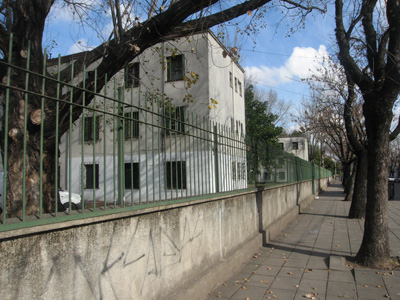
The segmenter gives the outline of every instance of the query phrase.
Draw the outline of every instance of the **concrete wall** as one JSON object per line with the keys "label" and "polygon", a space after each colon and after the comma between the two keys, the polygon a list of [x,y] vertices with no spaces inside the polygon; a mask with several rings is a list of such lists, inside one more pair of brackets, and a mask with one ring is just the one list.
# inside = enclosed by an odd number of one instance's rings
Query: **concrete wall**
{"label": "concrete wall", "polygon": [[[311,181],[276,188],[247,192],[238,195],[213,198],[124,213],[19,230],[9,233],[0,233],[0,299],[147,299],[204,299],[213,288],[239,269],[261,245],[287,225],[298,214],[300,205],[313,199]],[[321,182],[322,189],[327,186],[327,179]]]}

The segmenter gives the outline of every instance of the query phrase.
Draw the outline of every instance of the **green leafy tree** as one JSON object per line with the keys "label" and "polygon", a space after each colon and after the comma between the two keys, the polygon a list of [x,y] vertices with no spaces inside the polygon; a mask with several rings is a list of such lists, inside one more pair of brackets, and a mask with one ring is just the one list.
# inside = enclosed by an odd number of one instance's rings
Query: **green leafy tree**
{"label": "green leafy tree", "polygon": [[277,152],[278,142],[278,136],[283,132],[282,128],[275,125],[275,123],[277,116],[268,112],[268,102],[257,99],[253,85],[250,85],[245,88],[245,100],[246,122],[246,140],[250,148],[247,156],[248,164],[247,162],[249,174],[250,174],[254,177],[258,174],[258,170],[260,166],[267,168],[273,165],[275,161],[272,157],[276,157],[273,153]]}

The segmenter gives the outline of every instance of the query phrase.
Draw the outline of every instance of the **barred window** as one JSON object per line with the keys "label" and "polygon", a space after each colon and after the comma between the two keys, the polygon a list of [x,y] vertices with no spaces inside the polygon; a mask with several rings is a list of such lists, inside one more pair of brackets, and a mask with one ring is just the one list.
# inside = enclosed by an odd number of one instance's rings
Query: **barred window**
{"label": "barred window", "polygon": [[136,63],[129,64],[125,69],[125,86],[128,88],[134,87],[138,87],[140,83],[140,65],[137,61]]}
{"label": "barred window", "polygon": [[139,189],[140,185],[140,172],[139,163],[129,162],[125,164],[125,188],[128,189]]}
{"label": "barred window", "polygon": [[174,55],[176,56],[171,56],[167,58],[167,81],[173,81],[182,80],[184,77],[184,56],[182,55]]}
{"label": "barred window", "polygon": [[99,164],[85,164],[85,181],[84,179],[85,185],[85,189],[99,189]]}
{"label": "barred window", "polygon": [[165,124],[166,132],[167,134],[171,134],[175,133],[180,134],[185,133],[185,107],[183,106],[179,106],[181,107],[169,108],[165,113]]}
{"label": "barred window", "polygon": [[99,136],[100,118],[98,117],[87,116],[85,117],[84,118],[84,124],[83,122],[84,128],[84,142],[96,142],[99,140]]}
{"label": "barred window", "polygon": [[186,162],[184,161],[171,161],[166,163],[166,170],[167,188],[170,189],[186,189]]}
{"label": "barred window", "polygon": [[125,135],[125,139],[139,138],[139,132],[140,134],[139,127],[140,123],[138,122],[139,118],[139,113],[140,112],[137,111],[133,112],[128,112],[124,114],[125,118],[126,118],[124,122]]}

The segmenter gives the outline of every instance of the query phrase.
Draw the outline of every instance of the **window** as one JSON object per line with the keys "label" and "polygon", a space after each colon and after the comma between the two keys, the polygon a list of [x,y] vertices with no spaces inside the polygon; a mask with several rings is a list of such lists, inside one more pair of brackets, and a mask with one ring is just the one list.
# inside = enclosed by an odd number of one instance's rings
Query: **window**
{"label": "window", "polygon": [[292,142],[292,149],[294,150],[298,150],[298,142]]}
{"label": "window", "polygon": [[233,180],[236,180],[236,162],[232,162],[232,176]]}
{"label": "window", "polygon": [[166,169],[167,175],[166,173],[167,181],[167,188],[170,189],[186,189],[186,162],[184,161],[175,161],[171,162],[167,162],[166,165]]}
{"label": "window", "polygon": [[173,81],[182,80],[184,76],[184,56],[182,55],[175,55],[177,56],[172,56],[167,58],[167,81]]}
{"label": "window", "polygon": [[139,121],[138,123],[139,117],[139,112],[137,111],[135,112],[128,112],[124,114],[125,118],[126,118],[124,123],[125,129],[125,139],[139,138]]}
{"label": "window", "polygon": [[85,189],[99,189],[99,164],[85,164]]}
{"label": "window", "polygon": [[233,77],[232,72],[229,72],[229,83],[231,88],[233,88]]}
{"label": "window", "polygon": [[285,180],[285,172],[279,172],[279,180]]}
{"label": "window", "polygon": [[125,70],[125,84],[127,88],[136,87],[138,87],[140,83],[140,66],[138,62],[136,62],[128,65]]}
{"label": "window", "polygon": [[239,94],[241,97],[242,95],[242,83],[239,81],[238,80]]}
{"label": "window", "polygon": [[266,171],[264,171],[264,175],[263,178],[264,176],[264,181],[270,181],[271,179],[271,174],[270,174]]}
{"label": "window", "polygon": [[168,108],[165,114],[165,122],[166,134],[171,134],[175,133],[179,134],[181,133],[185,133],[185,109],[184,105],[179,107],[174,107]]}
{"label": "window", "polygon": [[128,189],[139,189],[140,185],[140,174],[139,163],[127,162],[129,163],[125,163],[125,188]]}
{"label": "window", "polygon": [[96,117],[86,116],[84,118],[84,142],[97,142],[99,139],[99,131],[100,121],[100,117]]}
{"label": "window", "polygon": [[235,78],[235,92],[238,92],[238,81],[236,77]]}
{"label": "window", "polygon": [[284,150],[284,143],[279,143],[281,150]]}
{"label": "window", "polygon": [[238,179],[239,180],[241,180],[241,165],[238,161],[237,165]]}

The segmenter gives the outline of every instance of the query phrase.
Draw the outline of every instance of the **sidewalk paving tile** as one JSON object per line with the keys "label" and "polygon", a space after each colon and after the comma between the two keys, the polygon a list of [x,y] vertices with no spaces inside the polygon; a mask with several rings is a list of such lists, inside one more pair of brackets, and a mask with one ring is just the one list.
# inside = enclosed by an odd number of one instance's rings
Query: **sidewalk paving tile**
{"label": "sidewalk paving tile", "polygon": [[361,299],[369,299],[373,300],[378,299],[388,299],[388,294],[385,288],[383,287],[380,288],[374,285],[357,285],[357,290],[358,298]]}
{"label": "sidewalk paving tile", "polygon": [[383,283],[381,277],[378,273],[380,271],[376,270],[366,269],[355,268],[354,271],[356,283],[359,285],[383,285]]}
{"label": "sidewalk paving tile", "polygon": [[304,272],[304,268],[292,267],[288,267],[284,266],[278,274],[279,277],[292,277],[301,278]]}
{"label": "sidewalk paving tile", "polygon": [[288,277],[276,277],[276,278],[270,287],[271,290],[278,289],[296,290],[298,285],[299,285],[300,279],[301,278],[292,277],[294,278]]}
{"label": "sidewalk paving tile", "polygon": [[329,272],[329,276],[328,280],[334,282],[339,282],[350,283],[354,284],[354,277],[351,270],[350,269],[347,271],[340,271],[330,270]]}
{"label": "sidewalk paving tile", "polygon": [[382,278],[385,284],[385,286],[392,300],[395,299],[400,300],[400,271],[395,271],[395,276],[382,276]]}
{"label": "sidewalk paving tile", "polygon": [[335,296],[339,297],[343,299],[344,298],[357,299],[356,288],[355,284],[353,283],[342,282],[328,281],[327,294],[328,295]]}
{"label": "sidewalk paving tile", "polygon": [[282,289],[272,289],[268,290],[263,299],[278,300],[282,300],[293,299],[294,296],[296,292],[296,290]]}
{"label": "sidewalk paving tile", "polygon": [[270,287],[275,278],[275,276],[271,276],[255,274],[250,277],[248,282],[246,284],[248,285],[262,287],[266,288],[266,289]]}
{"label": "sidewalk paving tile", "polygon": [[299,284],[299,286],[298,290],[304,292],[311,293],[326,294],[327,287],[327,283],[326,280],[318,280],[306,279],[302,279]]}
{"label": "sidewalk paving tile", "polygon": [[234,295],[240,288],[240,286],[236,286],[231,283],[223,283],[225,284],[221,285],[210,294],[211,297],[220,298],[228,298],[228,299]]}
{"label": "sidewalk paving tile", "polygon": [[285,262],[284,267],[291,267],[304,268],[306,267],[308,263],[308,259],[291,258],[293,257],[291,255],[290,257],[286,263]]}
{"label": "sidewalk paving tile", "polygon": [[261,300],[267,290],[264,288],[245,285],[237,291],[231,298],[232,299],[243,300],[247,298],[251,300]]}
{"label": "sidewalk paving tile", "polygon": [[270,264],[263,264],[256,271],[258,275],[262,275],[275,276],[280,272],[281,268],[281,267],[269,265]]}
{"label": "sidewalk paving tile", "polygon": [[302,278],[304,279],[319,280],[325,280],[325,282],[328,278],[328,274],[329,270],[328,269],[324,270],[320,269],[306,269],[306,270],[304,273]]}
{"label": "sidewalk paving tile", "polygon": [[323,257],[310,257],[310,258],[307,264],[307,268],[312,269],[323,269],[327,270],[328,269],[327,258]]}

